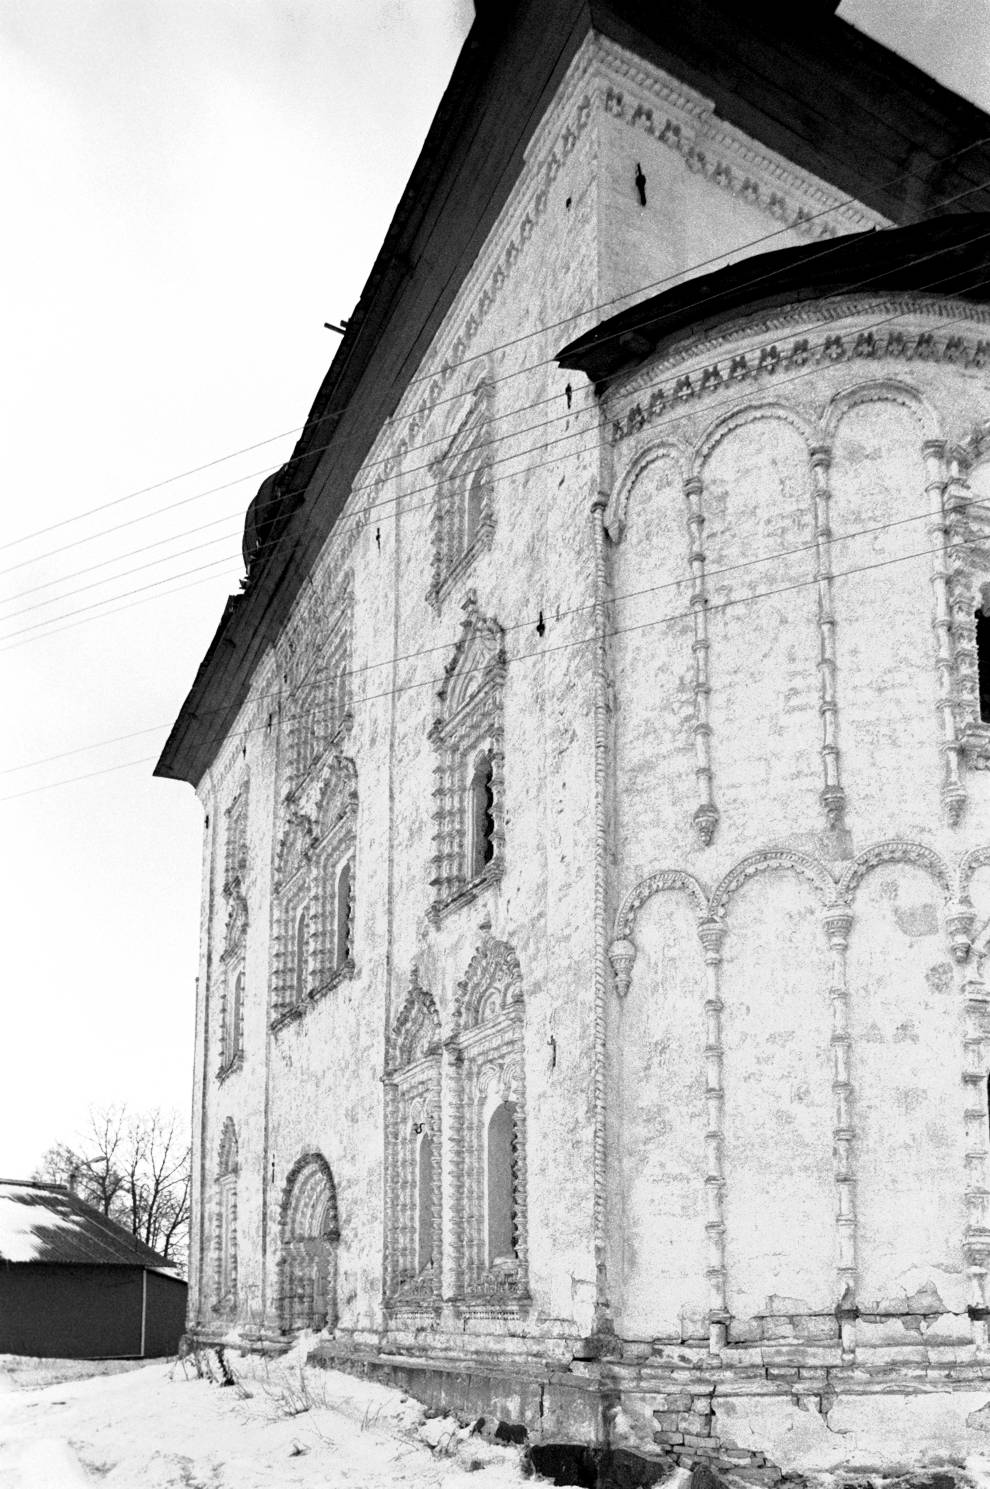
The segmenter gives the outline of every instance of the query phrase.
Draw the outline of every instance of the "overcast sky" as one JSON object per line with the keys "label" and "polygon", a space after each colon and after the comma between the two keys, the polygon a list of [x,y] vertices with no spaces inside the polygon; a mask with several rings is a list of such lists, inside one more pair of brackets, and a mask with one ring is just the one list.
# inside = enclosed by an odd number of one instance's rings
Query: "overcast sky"
{"label": "overcast sky", "polygon": [[[201,814],[190,786],[153,780],[149,771],[238,578],[241,514],[263,475],[286,459],[337,343],[323,323],[351,313],[471,21],[471,0],[0,0],[0,192],[5,224],[0,250],[5,312],[0,384],[0,667],[6,724],[0,744],[4,932],[0,1176],[26,1176],[52,1142],[72,1136],[91,1104],[113,1101],[189,1109],[194,993],[198,935]],[[845,0],[840,13],[990,110],[990,0]],[[177,482],[169,478],[280,434],[278,439]]]}

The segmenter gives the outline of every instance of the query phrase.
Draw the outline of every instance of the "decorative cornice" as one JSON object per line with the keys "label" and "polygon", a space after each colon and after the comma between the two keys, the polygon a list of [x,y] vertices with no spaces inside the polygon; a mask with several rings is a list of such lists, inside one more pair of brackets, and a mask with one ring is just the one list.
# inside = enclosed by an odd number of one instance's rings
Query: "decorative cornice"
{"label": "decorative cornice", "polygon": [[773,152],[762,148],[741,131],[716,117],[714,102],[610,40],[600,37],[596,45],[605,86],[604,110],[680,154],[688,170],[703,175],[709,182],[768,215],[782,226],[814,239],[890,225],[888,220]]}
{"label": "decorative cornice", "polygon": [[[874,325],[827,330],[817,337],[801,334],[802,323],[831,323],[878,316],[881,321],[910,316],[923,320],[969,321],[990,328],[990,314],[985,308],[956,302],[930,302],[911,295],[880,300],[841,297],[754,322],[737,321],[712,340],[705,338],[706,354],[751,337],[757,344],[723,354],[701,366],[696,360],[701,340],[682,342],[675,351],[648,363],[618,394],[606,395],[606,402],[637,400],[611,423],[611,441],[618,444],[667,416],[685,411],[707,395],[762,383],[780,371],[793,375],[846,362],[875,363],[889,359],[899,365],[917,361],[956,365],[968,370],[990,368],[990,330],[983,338],[962,333],[940,334],[937,327]],[[775,341],[756,339],[776,332]]]}

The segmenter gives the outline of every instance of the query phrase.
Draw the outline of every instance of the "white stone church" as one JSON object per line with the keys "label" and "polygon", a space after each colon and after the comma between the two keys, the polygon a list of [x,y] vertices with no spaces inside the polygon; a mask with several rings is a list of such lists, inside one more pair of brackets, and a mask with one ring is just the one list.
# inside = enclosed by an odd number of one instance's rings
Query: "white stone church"
{"label": "white stone church", "polygon": [[231,599],[156,769],[195,786],[206,814],[195,1084],[190,1334],[275,1349],[311,1328],[320,1358],[393,1378],[432,1403],[523,1424],[533,1439],[628,1450],[652,1472],[703,1461],[765,1483],[791,1468],[990,1449],[990,1126],[990,358],[990,119],[814,3],[794,31],[769,6],[695,0],[676,11],[623,0],[524,0],[480,10],[387,237],[290,462],[262,485],[246,518],[244,592]]}

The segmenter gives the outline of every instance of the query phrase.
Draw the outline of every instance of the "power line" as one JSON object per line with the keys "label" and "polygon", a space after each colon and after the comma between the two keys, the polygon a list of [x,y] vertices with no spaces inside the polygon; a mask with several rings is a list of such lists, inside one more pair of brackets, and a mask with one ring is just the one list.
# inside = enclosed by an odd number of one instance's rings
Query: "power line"
{"label": "power line", "polygon": [[[45,626],[53,626],[60,621],[68,621],[73,617],[102,604],[108,604],[119,599],[126,598],[131,594],[141,592],[137,590],[123,592],[121,595],[109,596],[92,606],[86,606],[61,616],[54,616],[50,618],[0,636],[0,643],[25,635],[32,630],[36,631]],[[545,451],[558,444],[581,437],[583,431],[575,430],[520,451],[514,451],[504,457],[490,461],[486,466],[476,468],[487,473],[495,466],[516,461],[539,450]],[[433,489],[433,482],[426,486],[413,488],[390,498],[384,498],[378,503],[374,503],[349,517],[342,518],[340,532],[347,532],[346,523],[350,521],[359,523],[366,519],[369,513],[381,507],[393,506],[407,498]],[[523,430],[515,432],[512,436],[500,436],[488,443],[497,443],[500,439],[517,438],[522,434],[534,431],[538,432],[549,424],[559,423],[560,419],[570,420],[574,412],[528,427]],[[534,465],[509,471],[500,476],[490,476],[491,484],[508,479],[517,479],[519,476],[540,468],[549,462],[539,461]],[[694,409],[667,416],[658,421],[658,428],[665,429],[682,420],[694,417]],[[784,386],[801,378],[812,375],[819,370],[816,366],[803,368],[792,374],[777,381],[777,388]],[[896,312],[859,329],[871,331],[913,312],[909,310]],[[562,453],[552,458],[559,459],[575,458],[580,455],[593,452],[598,447],[597,441],[580,449]],[[948,281],[958,278],[961,273],[970,273],[970,270],[954,272],[930,282],[925,288],[929,288],[933,285],[943,285]],[[702,363],[688,370],[688,374],[702,372],[708,364]],[[56,634],[60,630],[69,629],[64,625],[59,625],[55,628],[44,631],[44,635]],[[830,321],[824,321],[812,326],[812,330],[826,328],[834,323]],[[16,618],[26,611],[14,611],[2,618],[9,621]],[[411,515],[412,511],[421,510],[427,503],[412,507],[406,507],[402,509]],[[744,406],[747,400],[743,396],[737,405],[728,405],[729,410],[736,406]],[[171,577],[178,578],[183,577],[185,573],[198,572],[194,568]],[[646,384],[643,391],[648,391],[650,387],[659,386],[658,384]],[[274,539],[269,546],[277,546],[278,539]],[[990,233],[982,233],[978,237],[990,236]],[[957,318],[946,323],[951,324],[957,323]],[[57,599],[42,603],[58,603]],[[133,570],[124,572],[136,572],[142,565]],[[37,607],[29,606],[24,609],[29,610]],[[0,650],[9,649],[0,645]],[[41,637],[32,637],[28,639],[41,639]],[[924,261],[925,255],[917,261]],[[474,474],[469,471],[460,474]],[[61,599],[70,598],[66,594]],[[380,520],[389,520],[383,516]],[[125,577],[117,574],[116,578]],[[356,490],[368,489],[363,487]]]}
{"label": "power line", "polygon": [[[218,526],[229,519],[237,519],[237,526],[224,536],[231,536],[241,533],[243,529],[243,512],[235,511],[189,529],[185,529],[124,552],[42,582],[10,596],[0,597],[0,604],[13,603],[41,590],[122,561],[128,558],[177,541],[182,538]],[[160,561],[168,562],[167,555]]]}
{"label": "power line", "polygon": [[[726,610],[741,604],[747,604],[817,585],[820,581],[817,575],[771,589],[706,605],[709,614]],[[0,804],[44,791],[152,761],[156,757],[146,757],[35,787],[0,798]],[[870,572],[919,558],[930,557],[943,551],[940,546],[916,551],[833,572],[832,579]],[[693,618],[694,607],[625,626],[611,628],[605,634],[610,638],[650,629],[655,626]],[[441,685],[443,677],[431,676],[351,700],[352,705],[378,701],[420,688]],[[590,635],[520,653],[507,659],[507,664],[537,658],[593,643],[596,638]],[[389,665],[442,648],[434,647],[402,657],[390,658],[377,665]],[[260,725],[232,733],[231,739],[245,738],[248,734],[266,729],[268,725]],[[532,627],[534,622],[530,619],[505,626],[506,632]],[[312,716],[321,710],[322,706],[308,711]],[[579,608],[584,610],[593,608],[593,603]],[[482,663],[476,670],[484,670]],[[450,650],[449,642],[443,649]],[[683,579],[673,583],[684,583]]]}
{"label": "power line", "polygon": [[[706,566],[706,583],[744,569],[815,551],[818,542],[817,537],[805,543],[764,554],[716,569]],[[80,753],[118,743],[169,727],[168,721],[130,734],[113,737],[38,760],[0,769],[0,775],[18,772]],[[914,513],[869,526],[831,535],[831,545],[868,536],[932,517],[930,511],[926,508]],[[380,668],[449,649],[449,641],[358,667],[344,669],[344,676],[354,677]],[[610,596],[609,603],[616,604],[692,583],[692,575],[686,574],[674,580],[632,591]],[[588,611],[594,607],[594,601],[556,612],[557,621]],[[966,508],[989,508],[985,500],[974,498],[960,504]],[[525,628],[533,624],[532,619],[505,626],[506,631]],[[259,696],[258,701],[279,698],[280,692]],[[220,712],[224,710],[203,710],[199,716]]]}
{"label": "power line", "polygon": [[[174,508],[202,498],[215,492],[249,479],[258,474],[265,474],[265,471],[257,471],[220,486],[208,489],[206,492],[194,494],[177,502],[158,509],[153,513],[142,516],[108,529],[104,529],[101,533],[89,535],[75,542],[79,543],[85,543],[140,521],[149,520],[154,517]],[[508,439],[516,439],[527,433],[540,430],[548,423],[558,423],[562,420],[569,420],[590,412],[598,412],[595,404],[588,403],[576,410],[571,410],[537,424],[528,425],[511,433],[497,434],[487,440],[478,442],[475,448],[480,449],[486,448]],[[558,392],[543,399],[523,404],[498,416],[499,420],[507,422],[509,419],[544,406],[549,403],[558,401],[562,395]],[[972,273],[972,270],[955,270],[947,275],[943,275],[931,281],[926,285],[920,287],[923,289],[930,289],[936,285],[943,285],[966,274]],[[15,569],[34,562],[40,562],[42,558],[49,557],[72,548],[76,543],[70,543],[34,559],[25,560],[12,566],[7,570],[0,571],[0,574],[11,572]],[[394,497],[384,498],[379,502],[374,504],[374,508],[378,509],[395,504],[406,496],[413,495],[424,489],[431,489],[432,483],[430,488],[415,488],[411,491],[407,491]],[[864,278],[845,288],[844,293],[848,294],[855,290],[861,290],[883,276],[882,272]],[[916,264],[924,263],[930,260],[937,259],[945,250],[940,248],[923,255],[915,255],[912,261]],[[377,483],[370,481],[366,481],[353,488],[355,494],[368,490],[372,490]],[[829,252],[842,245],[843,239],[832,240],[822,248],[822,252]],[[966,241],[965,246],[981,241],[990,235],[986,232],[981,232]],[[402,474],[406,476],[428,468],[426,464],[405,469]],[[700,364],[695,368],[689,368],[686,375],[703,372],[705,364]],[[707,296],[698,301],[694,302],[696,306],[708,303],[719,296]],[[255,515],[259,514],[271,503],[263,502],[255,508]],[[439,440],[424,441],[417,449],[424,449]],[[652,324],[657,323],[665,317],[660,316],[643,324]],[[829,322],[819,322],[817,326],[811,326],[811,330],[822,328]],[[776,275],[775,270],[760,278],[773,279]],[[190,532],[198,531],[202,528],[192,528]],[[48,582],[48,584],[62,582],[57,580]],[[281,498],[273,498],[272,502],[277,502]],[[371,462],[372,466],[382,462]],[[544,446],[538,446],[534,448],[544,448]],[[524,450],[523,454],[531,452]],[[135,552],[143,551],[138,548]],[[108,559],[104,563],[113,561]],[[510,456],[505,459],[515,458]]]}
{"label": "power line", "polygon": [[[180,472],[0,544],[2,551],[125,503],[304,430],[310,426],[308,420],[306,425],[292,427]],[[449,372],[573,323],[587,315],[606,310],[635,294],[643,295],[692,276],[722,261],[727,255],[719,254],[642,286],[637,290],[591,305],[504,342],[491,344],[482,351],[444,365]],[[731,250],[733,254],[741,254],[795,230],[794,224],[787,224],[771,232],[751,239]],[[803,219],[802,227],[851,205],[862,205],[856,197],[848,196]],[[966,190],[939,199],[919,220],[932,215],[936,208],[948,206],[984,188],[989,183],[981,182]],[[942,167],[988,140],[973,141],[935,162]],[[497,383],[547,365],[556,359],[549,358],[490,380]],[[883,184],[884,190],[906,178],[925,180],[918,172],[909,169],[898,173]],[[313,427],[331,418],[340,418],[350,405],[346,404],[339,408],[328,410],[312,421]],[[840,235],[823,243],[821,253],[826,254],[841,246],[850,235]],[[432,380],[437,373],[430,371],[414,375],[407,384],[407,389]],[[462,390],[448,399],[438,401],[434,408],[467,395],[469,390]],[[306,454],[324,453],[328,444]],[[416,411],[411,409],[404,419],[412,418]],[[772,277],[774,270],[759,278]]]}

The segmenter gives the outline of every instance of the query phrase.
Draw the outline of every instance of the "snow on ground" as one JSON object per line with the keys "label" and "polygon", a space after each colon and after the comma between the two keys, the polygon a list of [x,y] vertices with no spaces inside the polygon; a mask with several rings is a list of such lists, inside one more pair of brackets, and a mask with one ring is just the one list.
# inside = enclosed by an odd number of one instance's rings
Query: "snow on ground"
{"label": "snow on ground", "polygon": [[[153,1363],[130,1371],[36,1386],[28,1369],[12,1368],[13,1358],[0,1356],[0,1484],[5,1489],[79,1489],[97,1484],[123,1489],[340,1489],[519,1489],[523,1482],[519,1449],[493,1445],[447,1418],[426,1419],[422,1408],[398,1391],[333,1372],[305,1367],[306,1342],[276,1362],[229,1354],[239,1384],[230,1389],[198,1376],[193,1361]],[[50,1370],[56,1362],[34,1362]]]}

